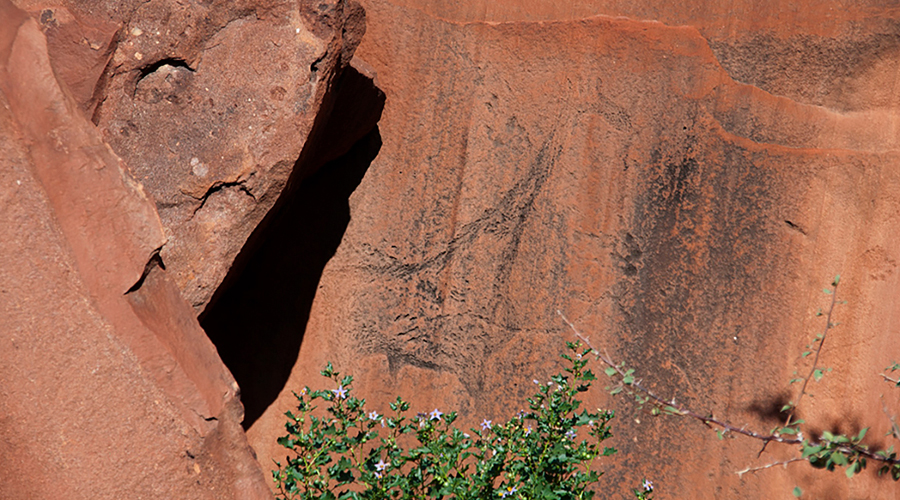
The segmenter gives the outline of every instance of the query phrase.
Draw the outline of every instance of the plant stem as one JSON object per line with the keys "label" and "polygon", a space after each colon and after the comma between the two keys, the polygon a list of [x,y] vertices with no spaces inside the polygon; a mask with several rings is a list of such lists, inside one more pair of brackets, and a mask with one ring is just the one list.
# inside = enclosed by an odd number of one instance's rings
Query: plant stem
{"label": "plant stem", "polygon": [[817,368],[818,361],[825,342],[828,331],[832,326],[831,319],[836,303],[838,283],[836,279],[832,284],[832,300],[826,318],[826,325],[816,350],[812,366],[809,373],[805,379],[798,397],[796,403],[792,405],[787,418],[783,427],[789,427],[793,418],[795,409],[799,407],[800,402],[805,394],[809,381],[813,376]]}

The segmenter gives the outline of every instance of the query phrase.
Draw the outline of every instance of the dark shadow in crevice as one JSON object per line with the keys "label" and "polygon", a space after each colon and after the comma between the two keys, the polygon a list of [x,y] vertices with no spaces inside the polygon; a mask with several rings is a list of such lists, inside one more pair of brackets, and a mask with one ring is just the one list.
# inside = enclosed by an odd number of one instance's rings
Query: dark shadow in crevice
{"label": "dark shadow in crevice", "polygon": [[384,95],[371,80],[348,67],[336,88],[333,101],[324,112],[328,118],[326,123],[316,125],[285,189],[276,205],[248,240],[225,279],[200,317],[201,324],[216,347],[222,360],[231,371],[241,388],[241,399],[245,408],[244,429],[249,428],[275,399],[284,387],[297,360],[312,305],[324,267],[337,250],[350,220],[349,199],[381,147],[381,137],[376,124],[384,104]]}
{"label": "dark shadow in crevice", "polygon": [[155,62],[144,66],[139,69],[139,74],[137,78],[138,83],[150,74],[159,70],[164,66],[170,66],[176,68],[181,68],[193,73],[195,71],[184,59],[178,58],[165,58]]}

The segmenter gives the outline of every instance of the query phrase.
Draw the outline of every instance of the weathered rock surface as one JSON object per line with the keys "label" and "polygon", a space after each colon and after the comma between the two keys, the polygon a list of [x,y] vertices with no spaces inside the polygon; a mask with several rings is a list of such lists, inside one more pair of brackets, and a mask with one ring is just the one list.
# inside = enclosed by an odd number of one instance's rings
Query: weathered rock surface
{"label": "weathered rock surface", "polygon": [[[805,366],[799,355],[821,325],[811,314],[827,302],[819,290],[841,272],[848,306],[842,306],[822,361],[835,371],[814,387],[815,398],[801,416],[817,428],[850,431],[871,424],[874,447],[887,444],[880,394],[891,408],[900,408],[897,393],[882,385],[877,373],[900,355],[897,342],[898,249],[889,242],[900,209],[897,140],[898,89],[892,82],[900,61],[898,11],[873,3],[848,8],[835,2],[811,2],[793,12],[754,3],[690,2],[658,6],[658,2],[553,2],[412,2],[367,0],[368,30],[357,53],[373,66],[388,100],[379,127],[383,145],[349,202],[349,223],[333,258],[324,266],[306,322],[271,319],[267,324],[302,339],[298,360],[281,395],[247,432],[263,463],[284,457],[271,437],[282,433],[283,412],[293,406],[292,389],[321,383],[317,373],[326,360],[357,377],[357,390],[377,406],[401,393],[421,410],[460,408],[466,420],[510,416],[529,393],[532,378],[543,379],[558,365],[553,360],[570,334],[555,313],[560,309],[613,356],[636,366],[653,388],[697,407],[767,431],[776,425],[792,372]],[[815,498],[896,498],[896,489],[868,474],[849,480],[798,465],[738,477],[736,470],[789,457],[789,451],[772,446],[757,460],[758,442],[721,441],[697,424],[632,414],[626,405],[615,425],[617,457],[608,463],[604,491],[627,492],[642,476],[656,480],[660,498],[783,498],[797,484]],[[260,257],[254,273],[290,273],[290,261],[267,267]],[[621,408],[624,402],[599,395],[590,403]],[[278,300],[304,302],[286,286]],[[248,286],[244,298],[260,291]]]}
{"label": "weathered rock surface", "polygon": [[[99,86],[79,90],[79,102],[155,201],[168,239],[160,254],[186,299],[201,312],[250,234],[274,204],[291,174],[317,116],[330,114],[329,90],[334,80],[347,65],[365,29],[363,12],[357,3],[332,0],[299,3],[285,0],[251,1],[180,2],[171,0],[97,2],[73,0],[59,6],[23,0],[23,6],[35,12],[59,55],[55,67],[62,78],[74,73],[73,88],[87,74],[94,76],[93,68],[107,69]],[[89,57],[90,64],[78,65],[78,57]],[[83,34],[86,43],[69,43]],[[75,29],[71,18],[84,19]],[[296,172],[300,179],[312,172]]]}
{"label": "weathered rock surface", "polygon": [[[168,274],[159,265],[158,251],[166,239],[153,203],[84,114],[96,79],[70,91],[50,61],[48,43],[37,21],[5,0],[0,0],[0,285],[0,440],[4,449],[0,462],[0,494],[4,499],[79,498],[266,498],[272,496],[240,426],[242,411],[236,385]],[[100,75],[90,65],[86,74]]]}

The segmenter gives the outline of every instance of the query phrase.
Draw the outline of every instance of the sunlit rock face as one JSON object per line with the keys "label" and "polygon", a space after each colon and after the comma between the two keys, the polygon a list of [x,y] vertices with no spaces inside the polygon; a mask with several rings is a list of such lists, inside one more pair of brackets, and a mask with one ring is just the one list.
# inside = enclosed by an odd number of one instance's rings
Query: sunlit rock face
{"label": "sunlit rock face", "polygon": [[[633,366],[647,387],[696,409],[764,432],[784,422],[779,410],[799,390],[787,381],[810,368],[804,347],[825,327],[814,314],[829,303],[820,290],[841,273],[840,304],[819,365],[832,368],[800,406],[810,431],[854,432],[869,425],[870,446],[881,449],[900,398],[877,375],[900,355],[896,341],[897,251],[890,238],[900,209],[897,148],[899,13],[876,2],[702,2],[513,0],[446,2],[408,0],[215,2],[109,0],[0,0],[0,368],[0,492],[4,498],[189,498],[264,498],[270,495],[266,471],[285,455],[276,443],[297,389],[322,382],[318,372],[327,360],[356,377],[356,392],[381,414],[399,393],[418,411],[460,411],[463,424],[512,416],[559,365],[557,356],[574,336],[559,312],[612,357]],[[625,496],[645,478],[653,480],[660,498],[784,498],[797,485],[813,498],[895,498],[894,489],[867,473],[849,480],[796,464],[739,476],[734,472],[792,458],[795,451],[740,439],[721,441],[696,422],[651,417],[626,400],[605,396],[602,380],[585,404],[617,409],[612,445],[620,453],[600,463],[603,496]]]}
{"label": "sunlit rock face", "polygon": [[[796,9],[774,4],[617,2],[416,2],[371,0],[364,2],[369,28],[356,54],[374,67],[387,102],[379,126],[381,147],[349,201],[349,219],[333,258],[324,266],[313,301],[280,295],[309,309],[308,320],[260,318],[264,330],[299,336],[299,357],[280,396],[248,430],[262,461],[284,458],[273,440],[294,400],[290,390],[319,383],[318,371],[328,359],[357,377],[358,393],[380,410],[398,393],[414,401],[418,410],[459,409],[467,421],[510,416],[522,406],[535,378],[543,381],[557,366],[556,357],[572,334],[556,314],[559,309],[611,356],[636,366],[647,384],[665,396],[767,432],[782,419],[777,409],[799,389],[788,384],[794,371],[809,369],[799,354],[824,325],[813,314],[828,301],[821,291],[837,273],[844,276],[838,329],[832,331],[821,362],[832,369],[799,411],[814,429],[873,427],[870,435],[879,436],[888,430],[879,395],[896,408],[897,398],[877,375],[900,351],[892,337],[896,331],[897,251],[888,239],[898,210],[897,135],[897,12],[872,4],[846,8],[834,2],[810,3]],[[620,454],[605,464],[604,488],[625,493],[643,477],[653,478],[665,498],[777,498],[799,486],[818,498],[895,497],[874,478],[823,474],[801,464],[738,477],[735,471],[791,457],[794,451],[771,446],[757,459],[760,443],[735,439],[722,442],[700,425],[636,412],[626,400],[606,398],[599,390],[589,403],[620,409],[613,442]]]}

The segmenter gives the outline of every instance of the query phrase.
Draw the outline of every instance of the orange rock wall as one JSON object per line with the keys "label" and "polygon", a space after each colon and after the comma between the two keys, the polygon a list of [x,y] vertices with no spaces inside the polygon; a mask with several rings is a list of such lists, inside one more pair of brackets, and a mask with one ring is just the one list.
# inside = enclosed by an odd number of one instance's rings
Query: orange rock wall
{"label": "orange rock wall", "polygon": [[[853,431],[870,424],[873,447],[887,444],[881,394],[890,408],[898,409],[898,395],[878,377],[883,367],[898,358],[897,249],[889,242],[900,209],[897,140],[898,12],[882,5],[750,3],[526,2],[439,3],[368,0],[368,32],[357,53],[375,69],[387,102],[379,127],[383,145],[350,200],[350,222],[335,255],[324,268],[307,324],[292,327],[303,338],[298,361],[282,394],[247,432],[263,463],[284,457],[271,438],[282,433],[283,413],[293,405],[292,389],[321,383],[317,373],[327,359],[358,378],[357,390],[380,410],[398,393],[413,400],[416,411],[459,409],[467,422],[513,415],[530,392],[532,378],[543,380],[559,366],[555,358],[571,335],[555,313],[561,310],[614,357],[634,365],[652,388],[698,408],[767,431],[781,419],[769,410],[790,396],[792,371],[806,367],[799,355],[822,325],[812,314],[828,302],[820,290],[837,274],[843,275],[839,327],[831,332],[821,363],[833,368],[800,410],[813,429]],[[851,480],[798,464],[739,477],[735,471],[790,457],[790,451],[772,446],[758,459],[759,444],[738,439],[721,442],[698,423],[655,418],[597,392],[590,403],[618,409],[613,442],[620,453],[604,465],[603,490],[620,497],[645,477],[655,480],[659,498],[785,498],[798,485],[813,498],[897,498],[895,485],[868,472]]]}

